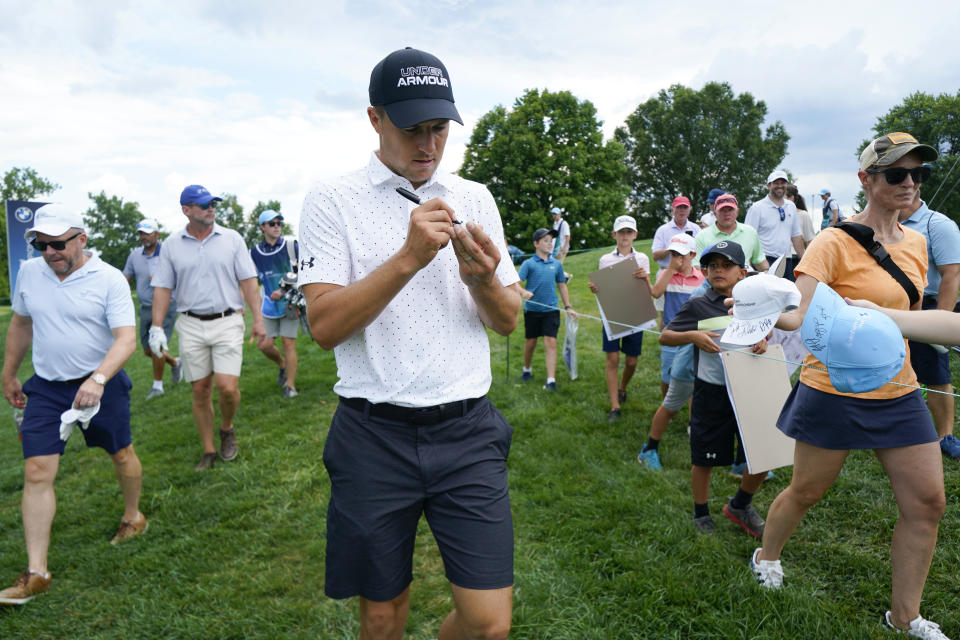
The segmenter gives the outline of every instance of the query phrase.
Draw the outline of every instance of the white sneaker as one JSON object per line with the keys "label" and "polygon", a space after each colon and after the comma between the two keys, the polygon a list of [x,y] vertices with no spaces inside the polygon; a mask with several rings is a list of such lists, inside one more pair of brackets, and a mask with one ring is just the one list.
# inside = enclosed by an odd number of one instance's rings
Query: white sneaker
{"label": "white sneaker", "polygon": [[761,548],[757,548],[751,557],[750,566],[755,575],[760,586],[771,589],[779,589],[783,583],[784,573],[782,569],[780,560],[773,561],[759,560],[757,557]]}
{"label": "white sneaker", "polygon": [[940,629],[939,625],[923,618],[921,615],[909,622],[909,629],[905,631],[893,625],[890,619],[891,611],[886,611],[884,618],[885,626],[899,634],[904,634],[911,637],[919,638],[925,640],[950,640]]}

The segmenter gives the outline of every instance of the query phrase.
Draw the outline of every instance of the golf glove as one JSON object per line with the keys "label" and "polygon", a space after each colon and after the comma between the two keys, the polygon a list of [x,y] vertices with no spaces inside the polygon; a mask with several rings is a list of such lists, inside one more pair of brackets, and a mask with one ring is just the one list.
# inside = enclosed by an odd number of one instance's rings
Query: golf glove
{"label": "golf glove", "polygon": [[151,350],[157,358],[164,358],[164,351],[168,351],[168,343],[163,328],[160,326],[151,326],[148,335],[148,343]]}
{"label": "golf glove", "polygon": [[65,442],[68,440],[74,429],[79,424],[84,431],[88,427],[89,423],[99,410],[101,406],[99,402],[95,406],[82,409],[75,409],[71,408],[61,414],[60,439]]}

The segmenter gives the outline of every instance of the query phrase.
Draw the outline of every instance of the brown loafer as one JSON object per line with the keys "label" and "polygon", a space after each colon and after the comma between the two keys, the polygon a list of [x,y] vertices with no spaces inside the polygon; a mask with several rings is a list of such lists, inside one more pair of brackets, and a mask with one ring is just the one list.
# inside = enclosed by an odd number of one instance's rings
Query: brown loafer
{"label": "brown loafer", "polygon": [[145,532],[149,526],[147,520],[141,512],[136,519],[132,521],[122,520],[120,525],[110,542],[111,546],[119,543],[124,542],[132,538]]}
{"label": "brown loafer", "polygon": [[0,592],[0,604],[9,605],[22,605],[38,595],[45,593],[49,588],[52,579],[49,574],[45,577],[37,573],[29,571],[25,571],[18,578],[12,586]]}
{"label": "brown loafer", "polygon": [[201,461],[194,467],[195,471],[202,471],[207,470],[213,467],[217,459],[217,452],[205,452],[202,456]]}
{"label": "brown loafer", "polygon": [[225,461],[230,461],[236,458],[238,454],[238,446],[235,434],[235,429],[231,428],[230,430],[220,430],[221,445],[220,452],[220,457]]}

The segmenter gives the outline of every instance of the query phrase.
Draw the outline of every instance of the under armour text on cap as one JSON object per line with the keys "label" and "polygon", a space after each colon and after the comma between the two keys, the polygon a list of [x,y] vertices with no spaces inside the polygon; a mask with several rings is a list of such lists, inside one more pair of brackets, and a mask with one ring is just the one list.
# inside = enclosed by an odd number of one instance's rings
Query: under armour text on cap
{"label": "under armour text on cap", "polygon": [[260,214],[258,218],[258,224],[262,225],[276,218],[283,220],[282,214],[276,211],[271,209],[267,209]]}
{"label": "under armour text on cap", "polygon": [[159,225],[155,220],[151,219],[143,219],[137,224],[136,229],[137,232],[141,232],[149,234],[154,233],[159,231]]}
{"label": "under armour text on cap", "polygon": [[632,216],[626,215],[621,215],[615,219],[613,231],[616,232],[626,228],[637,232],[636,220]]}
{"label": "under armour text on cap", "polygon": [[785,171],[781,170],[775,170],[768,175],[766,182],[766,184],[772,183],[778,179],[782,179],[788,182],[790,181]]}
{"label": "under armour text on cap", "polygon": [[696,253],[696,241],[693,236],[686,233],[681,233],[672,237],[667,248],[668,251],[674,251],[681,255],[686,255],[690,253]]}
{"label": "under armour text on cap", "polygon": [[690,207],[691,205],[690,200],[685,196],[678,196],[673,199],[671,207],[685,206]]}
{"label": "under armour text on cap", "polygon": [[449,75],[443,63],[436,57],[426,52],[408,47],[393,52],[377,64],[371,72],[369,88],[370,105],[383,107],[392,123],[399,128],[407,128],[429,120],[448,119],[463,124],[455,105]]}
{"label": "under armour text on cap", "polygon": [[911,134],[902,132],[893,132],[875,139],[862,151],[860,158],[860,169],[864,171],[873,167],[889,166],[911,151],[916,151],[920,153],[923,162],[931,162],[937,159],[939,152],[931,146],[919,143]]}
{"label": "under armour text on cap", "polygon": [[715,202],[717,198],[725,193],[722,189],[716,188],[711,189],[706,200],[708,204]]}
{"label": "under armour text on cap", "polygon": [[206,188],[200,185],[188,185],[182,192],[180,198],[180,204],[183,206],[193,203],[200,205],[205,205],[212,201],[222,201],[222,198],[213,196]]}
{"label": "under armour text on cap", "polygon": [[862,393],[877,389],[892,380],[902,369],[906,354],[903,336],[893,320],[879,311],[849,305],[829,286],[821,282],[817,286],[801,327],[801,338],[804,345],[827,368],[831,383],[837,391],[845,393]]}
{"label": "under armour text on cap", "polygon": [[85,230],[85,226],[81,215],[65,205],[57,203],[51,203],[37,209],[34,215],[34,225],[24,233],[24,238],[29,239],[37,233],[42,233],[49,236],[60,236],[72,228]]}
{"label": "under armour text on cap", "polygon": [[733,208],[738,208],[738,202],[736,198],[733,194],[722,194],[715,200],[715,207],[718,211],[724,208],[732,207]]}
{"label": "under armour text on cap", "polygon": [[710,260],[710,256],[714,254],[723,256],[742,268],[745,268],[746,260],[741,245],[733,241],[721,241],[708,248],[700,257],[700,262],[705,268]]}
{"label": "under armour text on cap", "polygon": [[795,284],[788,280],[771,275],[761,273],[741,280],[733,287],[732,294],[734,299],[733,318],[721,338],[722,342],[740,345],[753,345],[768,335],[773,328],[782,312],[794,310],[799,306],[802,296]]}

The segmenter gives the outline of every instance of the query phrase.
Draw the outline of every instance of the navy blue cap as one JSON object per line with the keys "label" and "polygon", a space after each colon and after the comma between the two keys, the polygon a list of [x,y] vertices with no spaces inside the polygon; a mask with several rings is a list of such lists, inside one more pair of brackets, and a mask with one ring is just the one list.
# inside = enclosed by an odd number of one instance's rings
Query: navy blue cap
{"label": "navy blue cap", "polygon": [[455,106],[449,75],[445,67],[439,59],[428,53],[408,47],[393,52],[376,65],[371,74],[369,88],[370,105],[383,107],[392,123],[399,128],[407,128],[429,120],[448,119],[464,124]]}
{"label": "navy blue cap", "polygon": [[714,203],[717,198],[725,193],[723,189],[715,188],[709,192],[706,202],[711,204]]}
{"label": "navy blue cap", "polygon": [[213,196],[206,188],[200,185],[189,185],[181,192],[180,201],[180,205],[187,205],[191,203],[195,203],[201,205],[205,205],[212,201],[222,201],[222,198]]}

